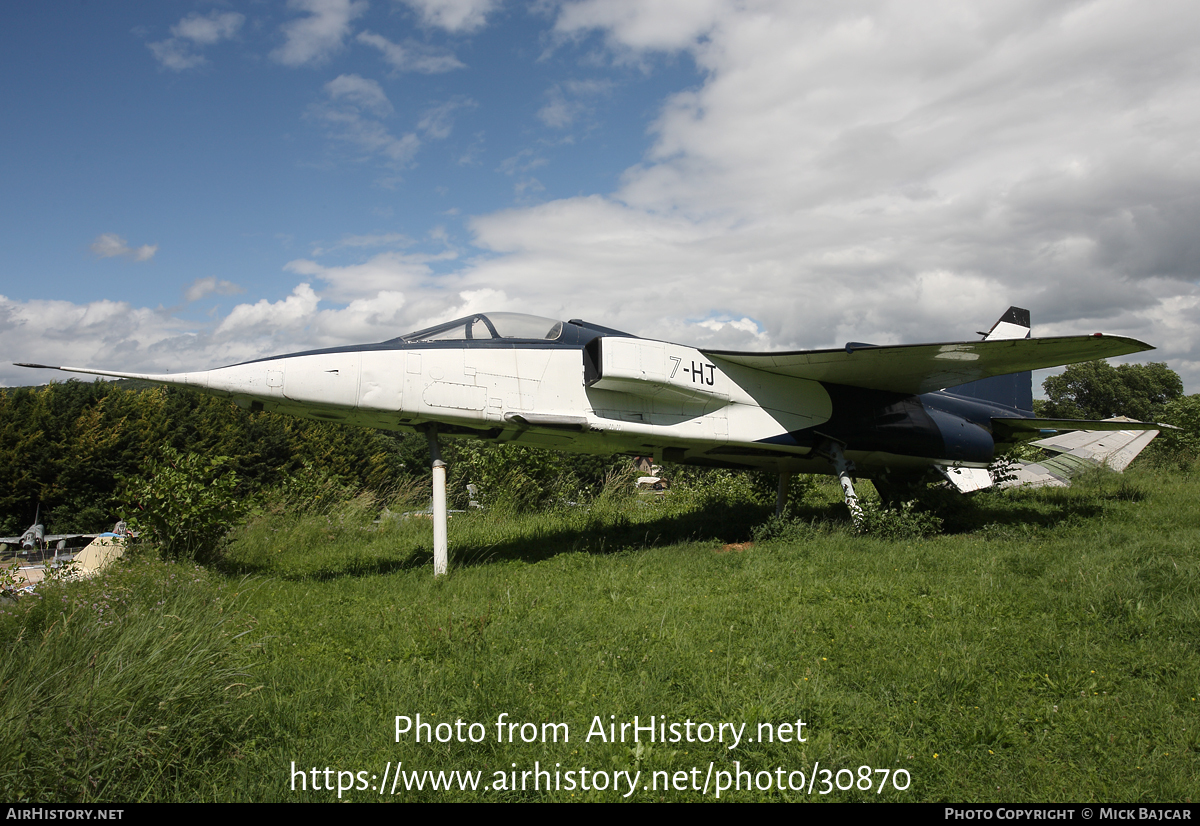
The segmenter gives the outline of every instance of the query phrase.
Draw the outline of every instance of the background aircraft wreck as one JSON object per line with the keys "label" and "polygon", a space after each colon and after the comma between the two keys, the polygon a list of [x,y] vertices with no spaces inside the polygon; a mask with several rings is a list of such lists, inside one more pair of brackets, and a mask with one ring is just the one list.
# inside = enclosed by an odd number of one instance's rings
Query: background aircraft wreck
{"label": "background aircraft wreck", "polygon": [[51,544],[56,545],[56,550],[60,551],[65,549],[70,540],[85,538],[90,540],[95,538],[99,534],[45,534],[45,528],[40,519],[40,506],[33,524],[18,537],[0,537],[0,552],[6,551],[9,545],[19,548],[19,553],[47,550]]}
{"label": "background aircraft wreck", "polygon": [[[1087,461],[1102,461],[1110,453],[1142,449],[1160,425],[1142,422],[1034,419],[1030,371],[1154,349],[1135,339],[1102,335],[1030,338],[1029,311],[1013,307],[978,341],[882,346],[851,342],[839,349],[762,353],[705,350],[642,338],[577,319],[565,322],[515,313],[476,314],[383,342],[287,354],[201,372],[153,374],[29,364],[21,365],[184,386],[235,400],[242,407],[377,428],[425,432],[433,464],[435,574],[446,568],[445,467],[439,448],[440,437],[471,437],[597,454],[625,453],[702,466],[769,469],[779,474],[779,509],[786,501],[789,477],[795,473],[837,474],[853,516],[860,516],[852,477],[871,478],[884,497],[897,498],[919,482],[941,477],[965,493],[994,484],[987,468],[1007,446],[1036,439],[1065,454],[1085,448]],[[1059,431],[1112,432],[1105,446],[1059,445]],[[1065,483],[1068,468],[1048,464],[1026,470],[1044,482]]]}

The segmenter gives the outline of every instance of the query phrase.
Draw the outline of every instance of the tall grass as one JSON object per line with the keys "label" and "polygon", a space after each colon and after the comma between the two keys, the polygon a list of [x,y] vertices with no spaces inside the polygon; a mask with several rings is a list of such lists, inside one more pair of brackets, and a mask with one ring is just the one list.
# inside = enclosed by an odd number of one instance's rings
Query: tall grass
{"label": "tall grass", "polygon": [[85,802],[188,799],[200,788],[238,776],[230,770],[252,714],[245,699],[254,692],[249,673],[251,624],[238,610],[244,599],[236,582],[219,582],[196,566],[170,565],[143,560],[84,583],[49,583],[0,615],[0,634],[6,654],[0,665],[0,797],[12,801]]}
{"label": "tall grass", "polygon": [[[748,770],[905,769],[913,780],[908,791],[730,792],[730,800],[1195,801],[1200,767],[1200,616],[1200,480],[1185,475],[1097,475],[1071,490],[1012,491],[948,500],[939,510],[945,533],[856,536],[835,485],[812,485],[787,520],[746,546],[772,506],[735,477],[659,497],[638,497],[618,483],[592,501],[538,512],[469,512],[450,519],[451,573],[432,578],[427,518],[387,518],[405,506],[360,498],[333,507],[264,514],[234,535],[219,579],[230,590],[250,571],[258,585],[243,597],[262,648],[248,649],[230,636],[222,663],[255,676],[238,680],[263,691],[200,694],[224,714],[213,746],[181,761],[160,750],[150,757],[171,781],[113,777],[107,789],[122,799],[335,800],[339,794],[296,782],[292,767],[382,774],[386,768],[496,771],[550,766],[635,771]],[[586,737],[594,719],[630,723],[635,715],[683,722],[806,723],[806,742],[680,743],[612,742]],[[617,800],[615,791],[419,791],[400,788],[394,795],[371,788],[345,791],[342,800]],[[481,743],[395,741],[395,715],[418,715],[428,722],[480,722],[489,733]],[[570,741],[499,742],[494,726],[502,713],[512,722],[566,723]],[[5,628],[25,627],[21,647],[57,632],[54,613],[40,607]],[[55,751],[41,750],[22,771],[48,779],[65,770]],[[629,800],[702,800],[697,790],[639,790]],[[177,590],[164,568],[157,569],[158,594]],[[212,622],[226,603],[209,601],[203,615]],[[77,778],[41,799],[65,797]],[[155,690],[144,684],[130,700]]]}

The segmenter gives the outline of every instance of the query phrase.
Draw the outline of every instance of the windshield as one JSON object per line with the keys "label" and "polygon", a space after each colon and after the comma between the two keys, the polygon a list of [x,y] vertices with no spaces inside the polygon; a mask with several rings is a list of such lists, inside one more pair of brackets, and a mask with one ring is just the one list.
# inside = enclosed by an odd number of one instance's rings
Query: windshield
{"label": "windshield", "polygon": [[468,316],[401,337],[407,342],[461,340],[522,339],[555,340],[562,334],[563,323],[557,320],[519,313],[491,313]]}

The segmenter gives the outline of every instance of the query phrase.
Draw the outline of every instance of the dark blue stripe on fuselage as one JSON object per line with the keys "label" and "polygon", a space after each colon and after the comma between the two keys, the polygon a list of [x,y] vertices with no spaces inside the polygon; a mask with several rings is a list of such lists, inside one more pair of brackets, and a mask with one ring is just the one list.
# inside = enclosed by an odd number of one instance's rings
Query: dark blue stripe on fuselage
{"label": "dark blue stripe on fuselage", "polygon": [[908,395],[841,385],[821,383],[832,399],[831,419],[823,424],[760,441],[765,444],[785,444],[815,448],[825,439],[832,438],[843,443],[847,450],[914,456],[946,461],[991,462],[994,457],[994,443],[991,431],[991,417],[1027,417],[1023,411],[995,403],[960,397],[943,391],[918,395]]}

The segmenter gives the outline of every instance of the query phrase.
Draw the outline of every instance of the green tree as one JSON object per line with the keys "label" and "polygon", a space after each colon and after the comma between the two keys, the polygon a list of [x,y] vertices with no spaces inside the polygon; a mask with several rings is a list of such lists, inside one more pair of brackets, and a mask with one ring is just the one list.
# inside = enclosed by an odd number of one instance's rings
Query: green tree
{"label": "green tree", "polygon": [[354,490],[366,488],[385,496],[411,475],[428,476],[424,436],[368,430],[325,422],[314,422],[266,412],[248,413],[227,400],[177,388],[144,387],[135,382],[83,382],[72,380],[36,388],[0,389],[0,465],[7,469],[0,477],[0,534],[17,534],[29,525],[38,511],[50,533],[84,532],[108,529],[118,517],[117,478],[135,476],[165,445],[183,453],[229,457],[224,469],[236,471],[243,496],[278,485],[307,466],[338,477]]}
{"label": "green tree", "polygon": [[1167,405],[1160,421],[1177,426],[1180,430],[1163,430],[1151,446],[1153,453],[1177,464],[1182,468],[1187,468],[1200,458],[1200,393],[1173,400]]}
{"label": "green tree", "polygon": [[1047,396],[1047,402],[1039,406],[1038,415],[1052,418],[1102,419],[1118,415],[1144,421],[1159,421],[1169,403],[1183,396],[1183,386],[1180,377],[1164,363],[1153,363],[1142,365],[1124,364],[1115,368],[1106,361],[1093,361],[1069,366],[1062,374],[1050,377],[1042,384]]}

